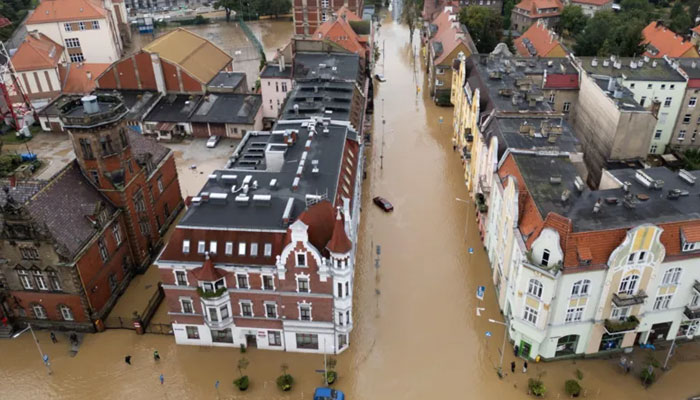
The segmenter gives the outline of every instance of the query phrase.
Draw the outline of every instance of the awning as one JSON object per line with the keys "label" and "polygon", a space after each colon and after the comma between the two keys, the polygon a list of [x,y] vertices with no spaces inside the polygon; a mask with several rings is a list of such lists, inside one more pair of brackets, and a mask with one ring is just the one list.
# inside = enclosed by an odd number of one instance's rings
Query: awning
{"label": "awning", "polygon": [[162,122],[157,124],[155,129],[161,131],[172,131],[174,128],[175,127],[175,123],[166,122]]}

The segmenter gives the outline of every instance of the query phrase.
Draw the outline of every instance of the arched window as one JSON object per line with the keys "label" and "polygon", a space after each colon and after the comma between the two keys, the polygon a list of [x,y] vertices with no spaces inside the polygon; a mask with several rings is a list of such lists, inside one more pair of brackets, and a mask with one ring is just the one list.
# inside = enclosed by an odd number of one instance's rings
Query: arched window
{"label": "arched window", "polygon": [[631,295],[635,293],[639,280],[639,275],[634,274],[624,277],[621,282],[618,293],[623,293]]}
{"label": "arched window", "polygon": [[527,292],[528,294],[538,298],[541,298],[543,289],[543,286],[541,282],[535,279],[530,279],[528,286],[528,290]]}
{"label": "arched window", "polygon": [[67,321],[73,321],[74,317],[72,311],[70,307],[64,304],[59,304],[58,308],[63,319]]}
{"label": "arched window", "polygon": [[29,275],[28,271],[20,267],[17,267],[16,269],[20,283],[24,289],[29,290],[33,289],[33,285]]}
{"label": "arched window", "polygon": [[675,285],[679,283],[680,279],[681,272],[681,268],[679,267],[675,267],[677,268],[672,268],[666,271],[662,279],[662,285]]}
{"label": "arched window", "polygon": [[582,280],[575,282],[572,287],[571,295],[574,296],[579,296],[583,297],[588,295],[590,284],[590,280]]}
{"label": "arched window", "polygon": [[46,280],[41,270],[40,271],[37,267],[33,267],[31,270],[32,277],[34,278],[34,282],[36,283],[36,287],[40,290],[48,290],[48,286],[47,285]]}
{"label": "arched window", "polygon": [[49,267],[46,270],[46,271],[51,288],[51,290],[57,291],[61,291],[62,289],[61,283],[58,274],[53,268]]}
{"label": "arched window", "polygon": [[36,319],[47,319],[47,314],[45,308],[41,305],[37,303],[33,303],[31,306],[33,314]]}

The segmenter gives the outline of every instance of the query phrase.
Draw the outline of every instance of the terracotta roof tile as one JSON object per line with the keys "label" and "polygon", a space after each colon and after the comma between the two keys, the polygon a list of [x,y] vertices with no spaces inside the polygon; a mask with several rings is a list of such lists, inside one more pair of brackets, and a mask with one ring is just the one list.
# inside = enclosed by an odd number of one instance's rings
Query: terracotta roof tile
{"label": "terracotta roof tile", "polygon": [[12,63],[16,71],[25,71],[43,69],[51,69],[57,66],[63,53],[64,48],[43,34],[36,32],[31,32],[26,37],[15,53],[12,57]]}
{"label": "terracotta roof tile", "polygon": [[7,18],[1,15],[0,16],[0,28],[3,28],[12,24],[12,22]]}
{"label": "terracotta roof tile", "polygon": [[192,270],[192,274],[200,281],[205,281],[212,282],[221,279],[224,275],[219,268],[215,268],[212,260],[208,253],[205,256],[205,260],[202,266]]}
{"label": "terracotta roof tile", "polygon": [[613,3],[613,0],[572,0],[571,2],[574,4],[581,4],[597,6],[601,7],[610,3]]}
{"label": "terracotta roof tile", "polygon": [[334,225],[333,233],[330,242],[328,242],[327,249],[334,253],[345,253],[349,252],[352,248],[352,243],[347,236],[344,226],[344,219],[339,211],[337,215]]}
{"label": "terracotta roof tile", "polygon": [[677,34],[664,26],[659,21],[653,21],[642,30],[643,39],[642,44],[646,46],[650,46],[659,51],[654,54],[649,50],[645,52],[646,56],[660,58],[666,55],[670,57],[700,57],[692,42],[684,40],[682,36]]}
{"label": "terracotta roof tile", "polygon": [[692,226],[686,226],[682,228],[681,229],[684,239],[688,242],[700,242],[700,225],[696,225]]}
{"label": "terracotta roof tile", "polygon": [[26,25],[39,24],[52,22],[73,21],[96,19],[104,19],[107,14],[106,10],[92,2],[88,0],[43,0],[37,7],[32,14],[26,21]]}
{"label": "terracotta roof tile", "polygon": [[88,94],[94,90],[96,86],[96,78],[106,70],[112,64],[102,63],[72,63],[65,67],[61,66],[59,69],[61,80],[63,84],[63,93],[70,94]]}
{"label": "terracotta roof tile", "polygon": [[[563,9],[563,3],[559,0],[523,0],[514,6],[520,9],[527,10],[530,18],[538,18],[559,15]],[[547,9],[552,9],[557,7],[557,11],[550,12],[538,13],[538,10]]]}
{"label": "terracotta roof tile", "polygon": [[332,204],[329,201],[325,200],[311,206],[301,214],[298,218],[308,226],[308,232],[309,242],[320,251],[323,251],[332,237],[335,223],[335,211]]}
{"label": "terracotta roof tile", "polygon": [[700,25],[698,25],[691,29],[691,31],[696,33],[700,34]]}
{"label": "terracotta roof tile", "polygon": [[[338,12],[338,18],[332,21],[327,21],[320,25],[312,37],[317,40],[328,40],[337,44],[352,53],[358,54],[364,58],[366,47],[361,43],[360,38],[350,25],[348,21],[353,21],[360,20],[352,12],[343,7]],[[345,19],[340,16],[345,15]]]}
{"label": "terracotta roof tile", "polygon": [[[555,34],[547,28],[545,24],[538,21],[537,23],[531,25],[530,28],[519,37],[514,40],[514,44],[518,53],[524,57],[532,57],[536,56],[545,57],[556,47],[561,45],[557,39]],[[526,44],[529,41],[536,51],[536,54],[531,54]]]}

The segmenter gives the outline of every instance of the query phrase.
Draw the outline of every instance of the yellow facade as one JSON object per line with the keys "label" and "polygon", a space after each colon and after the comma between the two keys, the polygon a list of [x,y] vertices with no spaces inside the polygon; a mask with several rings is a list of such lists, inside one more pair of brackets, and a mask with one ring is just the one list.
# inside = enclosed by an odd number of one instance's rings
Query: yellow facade
{"label": "yellow facade", "polygon": [[483,147],[478,125],[479,107],[479,90],[477,89],[472,92],[471,88],[466,81],[467,76],[466,67],[466,58],[463,53],[459,55],[460,62],[458,71],[453,71],[451,93],[451,101],[454,107],[453,126],[453,145],[460,153],[465,170],[465,182],[471,193],[473,184],[472,179],[475,174],[476,162],[472,162],[478,160],[479,150]]}

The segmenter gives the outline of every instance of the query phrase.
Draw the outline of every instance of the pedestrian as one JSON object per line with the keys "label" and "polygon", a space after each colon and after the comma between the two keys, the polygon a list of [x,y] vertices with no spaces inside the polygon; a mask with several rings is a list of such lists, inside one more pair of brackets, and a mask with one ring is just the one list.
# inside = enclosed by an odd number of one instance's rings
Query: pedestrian
{"label": "pedestrian", "polygon": [[632,369],[634,363],[632,359],[629,359],[626,365],[626,374],[630,374],[629,373]]}
{"label": "pedestrian", "polygon": [[162,374],[161,373],[159,378],[161,385],[164,383],[164,375]]}
{"label": "pedestrian", "polygon": [[78,344],[78,338],[76,334],[77,333],[71,333],[70,338],[70,340],[71,344],[76,345]]}
{"label": "pedestrian", "polygon": [[155,350],[153,354],[154,359],[155,361],[159,361],[160,360],[160,356],[157,350]]}
{"label": "pedestrian", "polygon": [[511,372],[513,373],[515,372],[516,364],[513,360],[511,363]]}
{"label": "pedestrian", "polygon": [[528,365],[527,361],[524,361],[523,368],[523,373],[526,373],[527,371]]}
{"label": "pedestrian", "polygon": [[619,366],[622,368],[620,369],[626,370],[627,358],[625,356],[621,356],[619,363]]}
{"label": "pedestrian", "polygon": [[129,355],[128,354],[125,358],[125,362],[129,365],[131,365],[131,356]]}
{"label": "pedestrian", "polygon": [[50,337],[53,344],[57,343],[57,339],[55,334],[54,332],[50,332]]}
{"label": "pedestrian", "polygon": [[514,349],[514,353],[515,357],[518,357],[519,355],[519,346],[517,345],[515,345]]}

